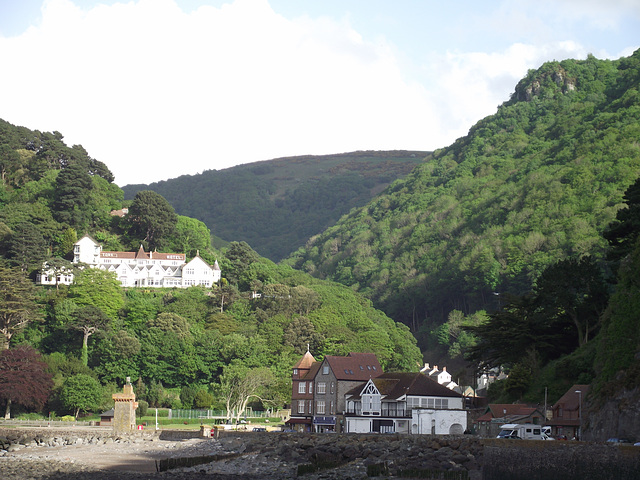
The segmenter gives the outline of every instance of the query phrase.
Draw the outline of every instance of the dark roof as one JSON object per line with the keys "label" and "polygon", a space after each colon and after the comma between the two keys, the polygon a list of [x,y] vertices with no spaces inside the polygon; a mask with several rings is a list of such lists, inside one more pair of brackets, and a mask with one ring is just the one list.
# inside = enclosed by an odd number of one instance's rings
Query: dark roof
{"label": "dark roof", "polygon": [[337,380],[345,380],[362,381],[380,376],[383,372],[376,355],[371,353],[350,353],[346,356],[325,356],[325,360],[329,365]]}
{"label": "dark roof", "polygon": [[[385,373],[373,379],[373,383],[383,396],[389,399],[397,399],[405,395],[427,397],[431,396],[436,397],[454,397],[459,399],[462,395],[441,385],[436,381],[420,373],[415,373],[402,372],[398,373]],[[347,394],[359,397],[365,383],[350,390]]]}
{"label": "dark roof", "polygon": [[[552,410],[561,406],[565,410],[579,410],[580,397],[581,395],[583,404],[587,395],[589,391],[589,385],[575,384],[552,406]],[[575,392],[580,390],[581,394],[580,395]]]}

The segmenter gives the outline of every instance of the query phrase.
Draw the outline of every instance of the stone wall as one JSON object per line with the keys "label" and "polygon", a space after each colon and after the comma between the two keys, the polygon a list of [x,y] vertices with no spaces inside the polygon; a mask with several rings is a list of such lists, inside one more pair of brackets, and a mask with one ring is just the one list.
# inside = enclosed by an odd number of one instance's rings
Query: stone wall
{"label": "stone wall", "polygon": [[115,435],[112,429],[97,428],[59,429],[30,429],[0,428],[0,451],[12,452],[27,447],[53,447],[69,445],[94,445],[116,442],[133,442],[143,440],[157,439],[161,433],[152,430],[140,431],[125,435]]}
{"label": "stone wall", "polygon": [[640,447],[557,441],[524,441],[495,439],[484,441],[483,462],[483,480],[519,480],[525,478],[529,480],[548,480],[552,479],[573,480],[636,480],[640,479]]}

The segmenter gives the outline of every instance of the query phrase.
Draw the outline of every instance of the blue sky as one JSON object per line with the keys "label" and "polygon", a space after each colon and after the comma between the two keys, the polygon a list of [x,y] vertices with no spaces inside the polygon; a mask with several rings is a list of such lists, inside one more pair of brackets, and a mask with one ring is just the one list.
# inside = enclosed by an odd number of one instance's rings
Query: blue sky
{"label": "blue sky", "polygon": [[601,59],[627,56],[640,46],[640,3],[636,0],[443,1],[417,0],[45,0],[0,0],[0,56],[5,67],[0,80],[0,117],[11,123],[45,131],[60,131],[69,145],[80,144],[111,168],[119,185],[148,182],[282,156],[336,153],[355,150],[404,149],[432,150],[449,144],[508,99],[519,79],[546,61],[585,57],[590,53]]}

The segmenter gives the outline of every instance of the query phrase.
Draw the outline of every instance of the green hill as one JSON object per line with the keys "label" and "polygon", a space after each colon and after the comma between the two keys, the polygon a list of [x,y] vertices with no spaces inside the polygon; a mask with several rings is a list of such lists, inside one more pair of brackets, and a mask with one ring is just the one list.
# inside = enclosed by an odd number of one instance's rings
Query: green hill
{"label": "green hill", "polygon": [[279,261],[304,244],[308,238],[330,226],[353,208],[364,205],[393,181],[403,177],[428,156],[429,152],[409,151],[363,151],[335,155],[290,157],[242,165],[218,171],[212,170],[196,175],[188,175],[147,185],[128,185],[123,187],[125,198],[130,199],[140,190],[153,190],[167,199],[179,214],[199,219],[208,225],[216,237],[229,241],[246,241],[260,254],[275,261]]}
{"label": "green hill", "polygon": [[599,60],[591,56],[583,61],[550,62],[530,72],[517,85],[511,99],[500,106],[496,114],[480,120],[465,137],[434,153],[432,159],[416,168],[404,179],[394,183],[367,205],[350,212],[335,225],[312,238],[285,262],[314,275],[346,284],[372,299],[374,304],[396,320],[411,326],[414,332],[427,331],[444,322],[453,309],[466,313],[497,309],[506,293],[521,294],[529,291],[543,269],[563,258],[589,255],[602,260],[607,244],[601,234],[622,206],[623,193],[640,174],[640,81],[640,50],[630,57],[612,61]]}
{"label": "green hill", "polygon": [[[370,301],[346,286],[322,280],[259,256],[244,242],[231,241],[220,249],[212,248],[209,228],[199,220],[176,214],[165,198],[152,191],[140,192],[129,206],[129,214],[123,217],[111,213],[123,207],[124,196],[107,167],[91,157],[81,146],[68,147],[59,133],[38,132],[0,121],[0,351],[19,362],[43,355],[53,376],[53,390],[42,393],[42,399],[51,394],[44,411],[62,413],[76,410],[65,401],[65,386],[81,384],[90,386],[92,397],[104,399],[82,407],[102,411],[109,408],[111,395],[128,376],[136,382],[137,396],[153,406],[223,408],[230,382],[242,383],[249,375],[261,380],[257,408],[282,408],[291,396],[291,368],[308,347],[319,360],[325,355],[345,355],[350,352],[373,352],[385,369],[416,370],[423,359],[407,326],[397,323],[372,306]],[[218,260],[224,278],[212,288],[192,287],[186,289],[122,288],[113,273],[97,269],[75,269],[73,284],[37,288],[33,280],[45,261],[59,273],[72,268],[73,244],[85,233],[102,243],[106,250],[137,250],[142,243],[147,251],[184,252],[190,258],[198,254],[211,264]],[[36,407],[28,395],[12,398],[5,394],[20,386],[4,384],[0,390],[0,408],[11,407],[13,413]],[[36,353],[17,349],[19,345],[35,347]]]}

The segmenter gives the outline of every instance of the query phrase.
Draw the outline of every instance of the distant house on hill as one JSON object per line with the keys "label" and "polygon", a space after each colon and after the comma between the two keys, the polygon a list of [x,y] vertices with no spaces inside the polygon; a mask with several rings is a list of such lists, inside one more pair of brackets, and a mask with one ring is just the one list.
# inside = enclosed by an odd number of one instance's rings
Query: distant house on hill
{"label": "distant house on hill", "polygon": [[[198,255],[186,263],[186,254],[172,253],[145,252],[142,246],[137,252],[102,251],[102,245],[86,235],[74,244],[74,256],[73,263],[81,263],[89,265],[89,267],[114,272],[123,287],[150,287],[155,288],[168,287],[185,288],[198,285],[210,287],[221,279],[221,271],[217,261],[211,267]],[[47,269],[46,263],[42,272],[37,275],[36,282],[43,285],[56,285],[56,278],[54,272]],[[58,275],[57,284],[71,284],[73,280],[73,275],[67,272],[63,275]]]}
{"label": "distant house on hill", "polygon": [[456,389],[458,386],[456,382],[452,381],[452,376],[444,366],[441,371],[437,365],[430,367],[429,363],[425,363],[423,368],[420,371],[420,372],[442,385],[452,390]]}

